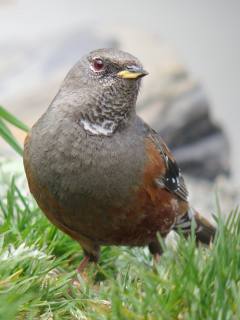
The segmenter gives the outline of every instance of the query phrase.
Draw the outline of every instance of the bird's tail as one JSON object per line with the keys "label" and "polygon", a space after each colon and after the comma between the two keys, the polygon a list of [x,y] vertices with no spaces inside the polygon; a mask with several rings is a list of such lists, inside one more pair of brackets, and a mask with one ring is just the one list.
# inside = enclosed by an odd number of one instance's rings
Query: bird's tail
{"label": "bird's tail", "polygon": [[208,245],[215,237],[216,232],[216,228],[205,218],[198,213],[198,212],[191,208],[180,218],[180,219],[176,221],[174,228],[175,231],[183,233],[184,236],[188,237],[191,233],[191,227],[193,223],[195,234],[197,242],[200,242]]}

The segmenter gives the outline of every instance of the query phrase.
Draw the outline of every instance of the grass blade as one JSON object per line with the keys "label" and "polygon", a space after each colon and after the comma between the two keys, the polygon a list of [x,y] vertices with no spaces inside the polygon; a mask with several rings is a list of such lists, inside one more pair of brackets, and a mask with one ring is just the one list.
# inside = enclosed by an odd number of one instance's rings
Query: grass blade
{"label": "grass blade", "polygon": [[0,117],[0,136],[15,150],[18,154],[22,156],[23,155],[23,151],[21,147],[17,141],[14,137],[11,132],[2,120]]}
{"label": "grass blade", "polygon": [[0,119],[2,118],[6,121],[10,123],[16,127],[26,132],[30,131],[29,130],[29,128],[23,123],[18,119],[10,113],[4,108],[1,105],[0,108]]}

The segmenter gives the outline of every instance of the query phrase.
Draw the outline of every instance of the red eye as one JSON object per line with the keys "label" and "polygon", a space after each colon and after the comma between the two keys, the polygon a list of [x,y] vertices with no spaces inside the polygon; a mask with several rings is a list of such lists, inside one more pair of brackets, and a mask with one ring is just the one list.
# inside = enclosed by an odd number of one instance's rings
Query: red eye
{"label": "red eye", "polygon": [[98,58],[97,58],[93,60],[93,64],[92,64],[94,71],[100,71],[104,68],[104,64],[102,59]]}

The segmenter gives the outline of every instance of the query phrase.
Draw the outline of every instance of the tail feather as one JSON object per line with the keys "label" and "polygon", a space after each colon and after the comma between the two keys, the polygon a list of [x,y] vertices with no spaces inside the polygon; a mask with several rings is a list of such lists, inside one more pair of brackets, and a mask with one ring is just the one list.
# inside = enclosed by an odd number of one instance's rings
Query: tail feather
{"label": "tail feather", "polygon": [[190,209],[185,213],[186,214],[176,221],[174,228],[174,230],[178,232],[182,232],[184,236],[188,237],[191,233],[191,227],[192,223],[194,224],[195,228],[195,233],[197,242],[200,242],[208,245],[214,240],[216,232],[216,228],[205,218],[198,213],[198,212],[193,209]]}

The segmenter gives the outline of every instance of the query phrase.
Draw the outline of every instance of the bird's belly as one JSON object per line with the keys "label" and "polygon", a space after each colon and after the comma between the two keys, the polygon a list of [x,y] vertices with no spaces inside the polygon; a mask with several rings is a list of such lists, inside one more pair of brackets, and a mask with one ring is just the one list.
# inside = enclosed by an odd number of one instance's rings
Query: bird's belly
{"label": "bird's belly", "polygon": [[78,241],[83,236],[98,244],[113,245],[120,245],[141,246],[146,245],[155,239],[158,231],[163,237],[170,231],[175,221],[177,215],[185,210],[184,204],[173,198],[167,190],[158,190],[155,198],[150,198],[149,193],[145,190],[139,188],[136,192],[131,194],[131,197],[125,205],[110,202],[108,203],[99,203],[90,199],[87,205],[86,200],[83,203],[79,202],[77,206],[60,206],[58,201],[55,201],[52,196],[45,197],[47,194],[45,189],[43,196],[38,192],[32,190],[39,205],[51,222]]}
{"label": "bird's belly", "polygon": [[[99,244],[126,245],[135,246],[142,246],[148,244],[155,239],[158,231],[160,235],[165,236],[170,231],[175,222],[177,215],[185,210],[185,204],[181,203],[176,199],[173,198],[167,191],[163,190],[158,191],[158,196],[154,199],[150,199],[147,191],[139,190],[134,197],[131,205],[123,208],[112,208],[106,211],[105,219],[98,218],[92,226],[94,230],[92,234],[94,235],[98,234],[98,239],[96,239]],[[92,232],[92,228],[88,231]]]}

